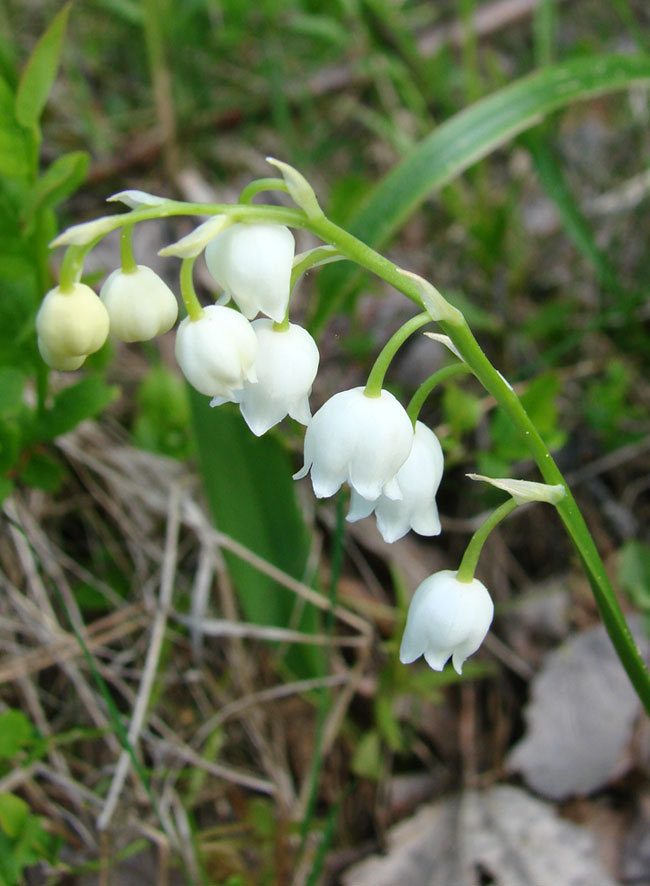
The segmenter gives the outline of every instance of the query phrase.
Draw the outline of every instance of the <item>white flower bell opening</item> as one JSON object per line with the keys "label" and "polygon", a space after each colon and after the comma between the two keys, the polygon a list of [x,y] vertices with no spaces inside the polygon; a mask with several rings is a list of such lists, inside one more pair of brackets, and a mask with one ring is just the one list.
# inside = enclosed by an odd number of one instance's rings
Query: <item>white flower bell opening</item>
{"label": "white flower bell opening", "polygon": [[176,358],[183,373],[191,385],[200,393],[232,399],[235,391],[241,388],[246,380],[254,381],[256,377],[253,368],[258,346],[257,339],[250,323],[239,312],[227,307],[212,304],[204,309],[201,317],[196,320],[186,317],[178,327],[175,349]]}
{"label": "white flower bell opening", "polygon": [[432,670],[442,671],[450,656],[457,674],[461,674],[463,664],[468,657],[478,650],[483,641],[492,622],[494,610],[493,602],[485,586],[475,578],[470,582],[458,582],[456,571],[445,570],[428,577],[417,589],[411,601],[400,649],[400,661],[405,664],[412,663],[422,654]]}
{"label": "white flower bell opening", "polygon": [[[286,330],[275,330],[272,319],[260,318],[251,323],[258,342],[258,350],[254,365],[257,381],[245,381],[242,389],[235,392],[232,399],[240,405],[241,412],[248,426],[256,436],[260,436],[282,420],[287,414],[305,426],[310,421],[311,413],[308,400],[319,363],[319,354],[317,346],[311,335],[300,326],[291,323]],[[222,397],[215,397],[210,405],[216,406],[227,401]]]}
{"label": "white flower bell opening", "polygon": [[289,229],[281,225],[236,223],[222,231],[206,246],[205,255],[207,267],[216,281],[236,303],[246,318],[251,319],[261,312],[277,322],[282,322],[286,315],[290,293],[290,282],[295,246],[293,235]]}
{"label": "white flower bell opening", "polygon": [[62,291],[59,286],[51,290],[45,296],[37,314],[35,322],[40,353],[46,363],[56,369],[71,370],[79,368],[89,354],[96,352],[106,341],[109,329],[109,317],[105,307],[95,292],[84,283],[75,283],[69,291]]}
{"label": "white flower bell opening", "polygon": [[119,269],[111,273],[100,290],[100,297],[106,308],[110,318],[110,331],[119,339],[126,342],[147,341],[170,330],[176,321],[178,314],[178,304],[173,292],[150,267],[138,265],[135,271],[127,272]]}
{"label": "white flower bell opening", "polygon": [[416,421],[413,446],[407,459],[397,473],[396,478],[402,494],[401,500],[392,500],[383,494],[375,501],[369,501],[353,490],[349,513],[346,519],[351,523],[370,515],[374,509],[379,531],[386,542],[391,543],[403,537],[411,529],[422,536],[434,536],[440,534],[441,526],[435,498],[443,475],[444,459],[442,449],[437,437],[425,424]]}
{"label": "white flower bell opening", "polygon": [[307,427],[304,444],[304,466],[293,478],[300,479],[310,471],[315,495],[319,498],[333,496],[345,481],[364,498],[373,501],[383,494],[390,499],[400,499],[402,494],[395,476],[408,457],[413,443],[413,427],[405,410],[393,395],[383,389],[378,397],[367,397],[362,386],[333,395],[316,413]]}

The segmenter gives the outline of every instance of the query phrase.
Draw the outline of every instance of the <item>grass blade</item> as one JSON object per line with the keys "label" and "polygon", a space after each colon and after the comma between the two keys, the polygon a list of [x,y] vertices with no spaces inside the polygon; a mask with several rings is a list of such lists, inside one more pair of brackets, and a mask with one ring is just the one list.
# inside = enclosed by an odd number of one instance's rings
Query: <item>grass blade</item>
{"label": "grass blade", "polygon": [[[348,224],[348,230],[369,245],[379,247],[386,243],[429,195],[454,179],[475,163],[525,130],[537,124],[549,113],[578,101],[628,87],[634,83],[650,80],[650,56],[600,55],[572,60],[537,71],[475,103],[438,127],[383,179]],[[311,323],[312,329],[319,330],[336,310],[352,287],[356,273],[354,268],[342,264],[326,269],[321,276],[323,293]]]}

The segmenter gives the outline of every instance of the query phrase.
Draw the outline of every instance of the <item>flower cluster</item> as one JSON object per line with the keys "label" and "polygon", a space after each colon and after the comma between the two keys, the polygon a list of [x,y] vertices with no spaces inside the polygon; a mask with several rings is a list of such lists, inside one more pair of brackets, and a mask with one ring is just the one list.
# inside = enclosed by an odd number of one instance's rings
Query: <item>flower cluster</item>
{"label": "flower cluster", "polygon": [[[310,477],[317,498],[331,497],[347,482],[352,493],[347,518],[351,523],[375,513],[378,530],[386,542],[393,543],[411,530],[423,536],[436,536],[442,531],[435,498],[443,475],[443,451],[435,434],[381,385],[392,354],[390,339],[366,385],[335,393],[312,417],[308,401],[319,364],[319,351],[309,332],[288,320],[293,267],[297,262],[292,232],[281,224],[233,222],[228,216],[216,216],[162,253],[182,256],[181,290],[188,313],[177,329],[174,355],[185,378],[197,391],[211,398],[212,407],[228,402],[237,404],[250,430],[259,437],[288,415],[306,426],[303,467],[294,478]],[[150,268],[135,264],[130,245],[130,229],[124,229],[122,244],[122,267],[109,275],[98,296],[82,282],[64,283],[46,295],[36,319],[39,349],[45,361],[58,370],[78,369],[88,355],[100,349],[110,332],[125,342],[146,341],[173,328],[179,311],[174,294]],[[424,581],[413,597],[400,654],[403,663],[423,655],[431,667],[441,669],[450,657],[459,673],[464,660],[478,648],[490,625],[494,606],[481,582],[443,571]],[[208,270],[224,292],[214,305],[201,307],[190,282],[194,260],[203,249]],[[321,212],[311,188],[297,175],[286,177],[290,192],[311,218]],[[422,296],[429,313],[409,320],[408,334],[438,315],[443,299],[431,286]],[[126,192],[118,196],[133,207],[143,203],[141,192]],[[332,260],[332,247],[320,247],[312,263]],[[385,352],[390,352],[384,368],[377,369]]]}

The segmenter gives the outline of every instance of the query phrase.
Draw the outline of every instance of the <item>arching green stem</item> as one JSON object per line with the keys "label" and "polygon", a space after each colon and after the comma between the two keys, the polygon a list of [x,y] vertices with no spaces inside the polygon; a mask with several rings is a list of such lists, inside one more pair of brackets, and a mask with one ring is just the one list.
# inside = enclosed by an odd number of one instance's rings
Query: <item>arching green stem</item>
{"label": "arching green stem", "polygon": [[414,426],[415,424],[423,405],[428,397],[435,387],[456,376],[464,374],[471,374],[471,369],[467,364],[461,362],[442,368],[434,373],[421,384],[416,391],[410,401],[407,407],[407,413]]}
{"label": "arching green stem", "polygon": [[83,247],[71,246],[66,250],[61,267],[59,279],[59,288],[63,293],[71,292],[74,286],[78,281],[81,275],[86,251]]}
{"label": "arching green stem", "polygon": [[[564,485],[567,491],[565,498],[555,506],[578,552],[591,584],[595,599],[607,630],[619,657],[646,710],[650,715],[650,677],[625,620],[595,544],[567,484],[538,432],[515,393],[489,362],[459,311],[456,321],[439,320],[440,329],[449,337],[473,373],[509,417],[527,445],[546,483]],[[161,205],[144,207],[103,221],[100,235],[91,230],[90,241],[82,249],[83,254],[110,231],[144,220],[174,216],[226,214],[234,221],[258,221],[282,224],[308,231],[335,248],[343,256],[381,278],[422,308],[423,302],[421,290],[414,279],[404,275],[394,263],[325,217],[308,218],[304,212],[281,206],[184,203],[170,200]],[[80,242],[82,224],[61,235],[58,245],[68,245]],[[75,267],[76,258],[65,256],[69,266],[61,285],[70,287],[77,279],[70,269]],[[259,183],[252,183],[246,195],[260,192]],[[377,369],[376,378],[382,373]]]}
{"label": "arching green stem", "polygon": [[250,204],[255,196],[260,193],[266,191],[282,191],[288,193],[288,188],[284,180],[280,178],[262,178],[254,181],[247,185],[241,192],[238,201],[240,205],[245,205]]}
{"label": "arching green stem", "polygon": [[473,535],[466,549],[457,573],[457,581],[469,583],[473,580],[480,553],[487,538],[496,525],[518,507],[514,499],[510,498],[496,509],[486,520]]}
{"label": "arching green stem", "polygon": [[137,269],[137,264],[134,256],[132,243],[133,225],[128,225],[121,229],[120,240],[120,248],[121,268],[124,273],[134,273]]}
{"label": "arching green stem", "polygon": [[385,375],[390,363],[398,350],[411,334],[424,325],[431,322],[430,316],[426,313],[420,313],[405,323],[393,335],[381,351],[372,368],[365,387],[364,394],[369,397],[380,397]]}
{"label": "arching green stem", "polygon": [[201,306],[195,291],[193,281],[193,269],[196,258],[187,258],[182,261],[180,276],[181,294],[190,320],[195,321],[201,318],[204,312]]}
{"label": "arching green stem", "polygon": [[305,273],[313,267],[322,265],[341,260],[342,257],[329,246],[322,246],[308,251],[301,256],[297,256],[291,272],[290,285],[291,291],[295,287],[297,280]]}

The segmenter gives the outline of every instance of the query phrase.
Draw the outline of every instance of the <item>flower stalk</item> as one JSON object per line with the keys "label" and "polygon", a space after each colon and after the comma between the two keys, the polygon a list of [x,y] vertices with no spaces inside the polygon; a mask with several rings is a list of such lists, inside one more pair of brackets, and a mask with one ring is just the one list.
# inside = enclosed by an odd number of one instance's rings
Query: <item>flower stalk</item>
{"label": "flower stalk", "polygon": [[122,230],[120,236],[120,252],[121,268],[124,273],[134,273],[137,269],[137,264],[134,256],[132,243],[133,225],[127,225]]}
{"label": "flower stalk", "polygon": [[195,258],[188,258],[183,260],[181,267],[180,276],[181,295],[189,317],[191,321],[199,320],[203,315],[203,309],[199,301],[194,288],[193,279],[193,271]]}
{"label": "flower stalk", "polygon": [[[489,362],[461,313],[453,309],[448,319],[438,319],[440,328],[450,339],[471,371],[506,413],[525,442],[546,483],[553,485],[562,484],[567,490],[565,498],[556,504],[557,511],[578,552],[588,577],[603,621],[619,657],[646,711],[650,714],[650,677],[625,620],[597,549],[575,500],[548,449],[515,393]],[[141,208],[103,220],[100,234],[96,223],[75,226],[56,238],[52,245],[85,246],[78,254],[69,249],[64,260],[61,279],[62,292],[70,288],[81,271],[83,256],[99,236],[141,221],[178,215],[228,215],[233,222],[262,222],[283,225],[308,231],[336,249],[339,254],[387,282],[419,306],[424,306],[421,287],[415,278],[403,273],[395,264],[324,216],[308,217],[305,212],[292,208],[246,203],[256,194],[272,185],[273,189],[289,190],[281,179],[264,179],[245,188],[238,205],[187,203],[172,201]],[[199,316],[201,309],[191,284],[191,265],[184,262],[181,274],[184,299],[190,315]],[[371,373],[368,393],[372,396],[380,388],[385,368],[376,364]],[[432,318],[428,314],[420,326]]]}
{"label": "flower stalk", "polygon": [[83,247],[71,246],[66,250],[61,267],[60,274],[59,289],[66,294],[72,291],[76,282],[79,280],[82,272],[83,262],[86,252]]}
{"label": "flower stalk", "polygon": [[407,407],[407,413],[414,426],[419,416],[421,410],[425,402],[428,397],[436,387],[450,379],[460,375],[472,373],[470,367],[464,363],[460,362],[442,368],[434,373],[421,384],[412,397]]}
{"label": "flower stalk", "polygon": [[240,205],[246,205],[250,204],[256,195],[265,191],[280,191],[288,193],[289,189],[285,181],[280,178],[269,177],[255,180],[251,182],[242,189],[238,201]]}
{"label": "flower stalk", "polygon": [[489,535],[497,525],[519,506],[514,499],[510,498],[495,510],[474,533],[466,549],[457,573],[457,580],[462,583],[471,583],[474,579],[474,575],[483,546]]}
{"label": "flower stalk", "polygon": [[383,386],[384,377],[393,358],[404,342],[416,331],[423,326],[431,322],[431,317],[426,313],[420,313],[402,325],[391,337],[381,351],[370,372],[364,392],[367,397],[379,397]]}

